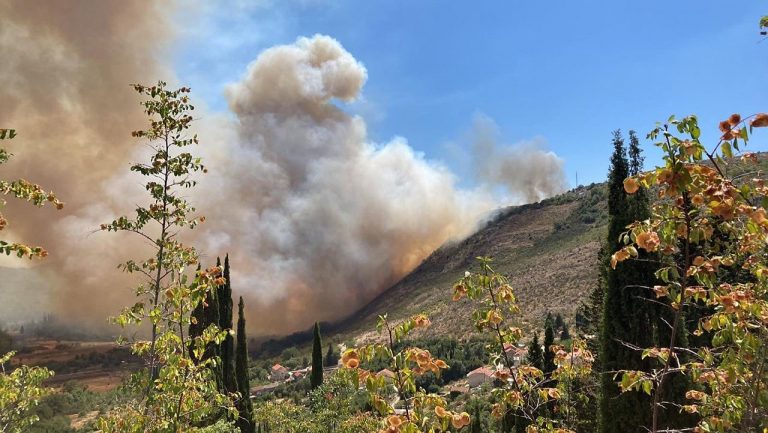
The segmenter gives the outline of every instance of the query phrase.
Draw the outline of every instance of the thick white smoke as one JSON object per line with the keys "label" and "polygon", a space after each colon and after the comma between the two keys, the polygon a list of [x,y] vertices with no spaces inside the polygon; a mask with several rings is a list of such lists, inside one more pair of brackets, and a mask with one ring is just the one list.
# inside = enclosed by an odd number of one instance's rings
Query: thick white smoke
{"label": "thick white smoke", "polygon": [[334,105],[334,100],[350,101],[359,96],[367,75],[365,68],[329,36],[316,36],[265,51],[249,67],[243,80],[226,88],[229,105],[236,118],[237,138],[207,160],[217,180],[206,179],[202,188],[211,225],[206,227],[207,250],[231,251],[235,286],[253,295],[264,307],[254,320],[261,331],[284,331],[349,314],[409,271],[446,240],[469,234],[480,217],[495,205],[487,196],[457,190],[453,174],[415,153],[401,138],[377,147],[367,139],[364,119],[346,114]]}

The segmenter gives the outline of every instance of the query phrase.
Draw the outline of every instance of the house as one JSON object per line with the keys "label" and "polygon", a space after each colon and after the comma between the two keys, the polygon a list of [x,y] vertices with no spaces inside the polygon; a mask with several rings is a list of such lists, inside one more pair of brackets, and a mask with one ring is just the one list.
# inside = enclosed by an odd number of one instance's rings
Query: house
{"label": "house", "polygon": [[490,368],[486,367],[480,367],[474,370],[473,370],[467,374],[467,382],[470,388],[474,388],[486,383],[493,383],[495,379],[494,371]]}
{"label": "house", "polygon": [[279,364],[276,364],[271,367],[270,374],[270,380],[275,381],[283,381],[289,378],[291,375],[287,368]]}
{"label": "house", "polygon": [[396,376],[395,373],[388,369],[384,369],[376,373],[376,377],[378,378],[380,377],[384,377],[385,381],[389,383],[391,383],[395,380]]}
{"label": "house", "polygon": [[514,367],[519,367],[525,361],[529,350],[525,347],[516,346],[510,343],[504,343],[504,350],[506,357],[511,360]]}

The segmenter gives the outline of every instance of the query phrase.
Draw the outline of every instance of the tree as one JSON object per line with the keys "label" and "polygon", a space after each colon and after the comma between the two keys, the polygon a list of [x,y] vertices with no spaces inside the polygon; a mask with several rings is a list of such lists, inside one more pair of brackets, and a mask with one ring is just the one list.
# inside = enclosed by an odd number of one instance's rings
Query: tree
{"label": "tree", "polygon": [[565,323],[561,314],[557,313],[554,320],[554,330],[557,331],[562,330],[565,325]]}
{"label": "tree", "polygon": [[[217,292],[219,307],[219,329],[229,331],[233,330],[233,305],[228,253],[225,257],[223,272],[224,283],[217,287]],[[220,347],[223,382],[225,390],[229,393],[237,392],[237,385],[234,368],[234,340],[230,332],[227,332],[225,338]]]}
{"label": "tree", "polygon": [[[623,269],[621,273],[610,269],[606,254],[602,265],[605,270],[603,309],[599,359],[601,368],[604,373],[601,377],[600,422],[600,433],[616,433],[625,431],[627,426],[647,426],[649,421],[647,414],[635,409],[648,404],[647,398],[640,395],[622,395],[612,379],[613,373],[623,368],[642,369],[646,367],[637,352],[624,344],[645,345],[653,334],[651,328],[655,322],[648,315],[648,303],[642,300],[641,285],[651,285],[654,278],[651,267],[638,263],[633,268]],[[630,165],[621,132],[617,129],[613,134],[613,152],[609,169],[608,192],[609,227],[605,247],[606,251],[615,251],[619,246],[620,236],[632,221],[648,217],[642,212],[642,207],[633,203],[625,193],[623,183],[632,170],[640,170],[636,165],[640,163],[638,152]]]}
{"label": "tree", "polygon": [[[527,364],[514,365],[514,359],[502,348],[518,344],[524,335],[521,329],[510,325],[513,315],[519,312],[514,291],[506,277],[494,271],[491,266],[492,258],[479,257],[480,271],[467,273],[454,286],[454,301],[467,297],[481,306],[472,313],[473,323],[478,330],[489,332],[493,337],[493,343],[487,346],[494,359],[500,359],[493,376],[501,383],[493,392],[497,399],[492,408],[492,416],[502,420],[502,431],[553,431],[570,431],[575,420],[576,407],[574,403],[581,399],[582,390],[578,385],[591,371],[592,356],[581,341],[574,340],[569,352],[563,346],[554,346],[553,319],[549,313],[546,322],[549,340],[543,356],[545,371]],[[542,411],[544,407],[557,408],[557,411]],[[545,369],[550,365],[548,375]]]}
{"label": "tree", "polygon": [[39,404],[41,399],[53,391],[42,386],[43,381],[53,376],[53,372],[44,368],[21,365],[11,371],[6,371],[6,365],[16,353],[12,351],[0,357],[0,432],[7,433],[22,433],[30,426],[39,421],[39,417],[31,411]]}
{"label": "tree", "polygon": [[333,367],[337,365],[338,361],[338,357],[334,350],[333,345],[334,347],[333,343],[329,343],[325,358],[324,359],[324,363],[326,367]]}
{"label": "tree", "polygon": [[246,331],[246,323],[244,313],[244,305],[243,298],[240,296],[238,307],[237,338],[237,343],[235,365],[236,374],[239,396],[237,407],[239,413],[237,423],[241,433],[255,433],[255,428],[253,417],[253,406],[250,397],[250,388],[248,362],[247,340]]}
{"label": "tree", "polygon": [[[187,147],[198,142],[198,138],[184,135],[192,120],[188,87],[169,91],[163,81],[154,86],[132,85],[136,91],[147,98],[142,104],[149,119],[149,129],[132,132],[134,137],[146,140],[151,152],[149,163],[135,163],[130,169],[147,178],[145,188],[150,196],[150,205],[138,206],[134,218],[122,216],[100,227],[103,231],[131,233],[147,240],[152,249],[150,257],[142,260],[129,260],[119,266],[124,272],[141,275],[142,281],[136,290],[137,302],[126,308],[113,320],[122,327],[150,322],[149,340],[137,339],[131,346],[132,353],[144,359],[146,370],[138,372],[130,383],[136,397],[97,420],[99,429],[106,433],[128,432],[169,433],[199,431],[201,423],[223,410],[235,412],[231,399],[219,392],[210,365],[217,361],[213,358],[196,364],[192,359],[202,359],[209,344],[220,344],[226,334],[213,324],[190,341],[186,331],[192,321],[192,312],[218,286],[224,283],[220,267],[195,271],[192,267],[200,263],[197,251],[181,242],[181,229],[192,229],[204,221],[204,217],[194,217],[195,208],[186,201],[184,191],[197,185],[192,174],[206,171],[200,160],[187,151]],[[190,343],[195,347],[191,354],[189,350]]]}
{"label": "tree", "polygon": [[542,349],[539,340],[538,333],[536,332],[533,337],[528,347],[527,361],[530,365],[544,371],[543,356]]}
{"label": "tree", "polygon": [[544,341],[543,366],[543,372],[549,376],[555,369],[554,357],[555,357],[554,353],[552,350],[554,343],[554,335],[553,324],[550,320],[545,326]]}
{"label": "tree", "polygon": [[[616,250],[611,259],[612,268],[625,267],[640,258],[639,250],[656,254],[659,282],[652,289],[667,315],[666,321],[672,328],[664,342],[643,348],[642,356],[655,362],[652,370],[623,370],[619,385],[624,392],[651,395],[649,432],[668,431],[663,418],[670,390],[675,388],[675,379],[685,374],[696,382],[682,382],[688,387],[681,410],[699,419],[695,431],[758,432],[768,428],[768,371],[765,367],[768,356],[768,322],[764,319],[768,306],[768,261],[765,254],[765,239],[768,234],[768,211],[765,206],[765,181],[759,177],[734,180],[724,169],[735,150],[746,144],[753,128],[768,127],[768,112],[752,116],[750,123],[735,113],[718,125],[722,136],[716,146],[705,146],[699,139],[701,132],[695,115],[677,120],[673,115],[648,135],[662,151],[664,164],[654,170],[627,179],[624,183],[627,194],[635,194],[642,187],[654,187],[662,199],[655,202],[650,218],[636,221],[629,226],[625,244]],[[709,336],[709,341],[701,347],[689,347],[684,338],[684,317],[687,311],[701,308],[707,311],[699,318],[695,333]],[[749,166],[760,162],[756,154],[745,154],[741,161]]]}
{"label": "tree", "polygon": [[310,378],[311,388],[314,389],[323,384],[323,370],[322,347],[319,324],[315,322],[313,333],[312,365],[311,375]]}
{"label": "tree", "polygon": [[564,323],[562,327],[562,330],[559,337],[561,341],[564,340],[568,340],[571,338],[569,330],[568,325]]}

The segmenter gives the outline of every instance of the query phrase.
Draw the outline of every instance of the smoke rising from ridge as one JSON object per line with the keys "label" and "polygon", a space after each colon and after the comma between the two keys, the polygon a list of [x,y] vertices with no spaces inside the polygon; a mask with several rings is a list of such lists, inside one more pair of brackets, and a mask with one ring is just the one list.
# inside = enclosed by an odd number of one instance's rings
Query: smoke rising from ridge
{"label": "smoke rising from ridge", "polygon": [[[299,39],[294,44],[267,49],[251,65],[241,81],[227,87],[226,96],[237,121],[238,147],[221,153],[229,158],[218,162],[212,171],[224,170],[229,174],[217,188],[219,204],[207,203],[212,224],[205,228],[221,249],[237,252],[232,255],[237,285],[256,295],[264,307],[257,318],[257,328],[280,332],[349,314],[403,276],[447,239],[468,235],[484,212],[496,205],[490,198],[457,190],[453,174],[418,155],[400,138],[378,147],[368,141],[364,119],[346,114],[334,105],[333,100],[350,101],[358,97],[367,78],[367,70],[333,39],[326,36]],[[244,203],[236,224],[232,224],[231,203]],[[226,241],[215,235],[225,231],[217,222],[227,225]]]}
{"label": "smoke rising from ridge", "polygon": [[544,150],[544,139],[535,139],[522,142],[512,146],[500,145],[498,128],[494,121],[487,116],[476,115],[472,132],[472,150],[475,174],[478,179],[494,184],[503,185],[509,192],[524,202],[535,202],[565,191],[567,187],[563,166],[565,162],[553,152]]}
{"label": "smoke rising from ridge", "polygon": [[[316,36],[266,50],[251,64],[242,79],[225,89],[231,116],[198,110],[196,128],[203,144],[192,152],[200,153],[210,170],[189,199],[209,219],[189,235],[188,242],[197,246],[208,263],[229,251],[232,263],[233,289],[247,298],[250,328],[260,335],[301,330],[316,320],[331,320],[349,314],[403,276],[446,240],[468,236],[485,213],[501,204],[484,188],[464,190],[457,187],[455,177],[447,168],[425,159],[400,138],[379,145],[368,140],[365,119],[343,112],[334,103],[358,98],[367,79],[367,69],[335,40],[326,36]],[[0,49],[14,52],[13,62],[0,64],[0,80],[11,85],[0,87],[0,126],[19,129],[19,138],[8,143],[18,155],[7,166],[57,192],[67,205],[61,214],[23,204],[9,207],[10,227],[2,233],[47,246],[52,255],[32,271],[49,283],[52,303],[63,319],[99,325],[132,299],[133,279],[120,274],[114,266],[129,258],[144,257],[149,249],[132,236],[92,232],[98,225],[122,214],[130,214],[135,204],[147,201],[139,180],[127,167],[143,153],[143,145],[129,136],[146,122],[129,83],[173,79],[171,68],[163,59],[173,35],[167,12],[149,1],[81,2],[74,9],[49,0],[42,2],[11,1],[0,7]],[[546,152],[535,170],[518,170],[530,179],[516,179],[504,164],[477,171],[485,181],[505,183],[513,197],[533,201],[562,189],[562,161]],[[474,150],[487,157],[505,160],[509,153],[492,141],[476,140]],[[24,290],[40,290],[37,280]]]}

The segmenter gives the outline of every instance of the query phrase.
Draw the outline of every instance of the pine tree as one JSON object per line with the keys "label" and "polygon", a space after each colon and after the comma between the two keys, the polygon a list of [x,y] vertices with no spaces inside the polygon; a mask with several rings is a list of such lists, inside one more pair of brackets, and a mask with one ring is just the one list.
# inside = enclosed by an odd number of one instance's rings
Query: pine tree
{"label": "pine tree", "polygon": [[247,339],[246,333],[243,298],[239,297],[239,303],[237,329],[237,346],[236,351],[235,367],[238,391],[241,397],[237,405],[239,415],[237,423],[241,433],[255,433],[255,428],[253,418],[253,407],[250,398],[250,388],[248,364]]}
{"label": "pine tree", "polygon": [[531,365],[543,371],[544,367],[543,362],[543,355],[541,346],[539,340],[537,331],[534,335],[532,340],[529,345],[528,349],[527,362]]}
{"label": "pine tree", "polygon": [[551,349],[551,348],[554,343],[554,334],[553,325],[552,321],[548,321],[545,326],[544,346],[543,361],[543,372],[548,376],[554,371],[556,367],[554,361],[554,354]]}
{"label": "pine tree", "polygon": [[[218,287],[219,315],[219,327],[223,330],[233,330],[233,306],[229,262],[228,253],[225,257],[223,275],[226,283]],[[232,393],[237,392],[237,385],[234,368],[234,339],[229,332],[221,344],[220,353],[224,388],[228,392]],[[221,263],[218,259],[216,263]]]}
{"label": "pine tree", "polygon": [[323,384],[323,368],[322,347],[319,324],[316,322],[314,327],[313,338],[312,363],[312,369],[310,378],[311,388],[314,389]]}

